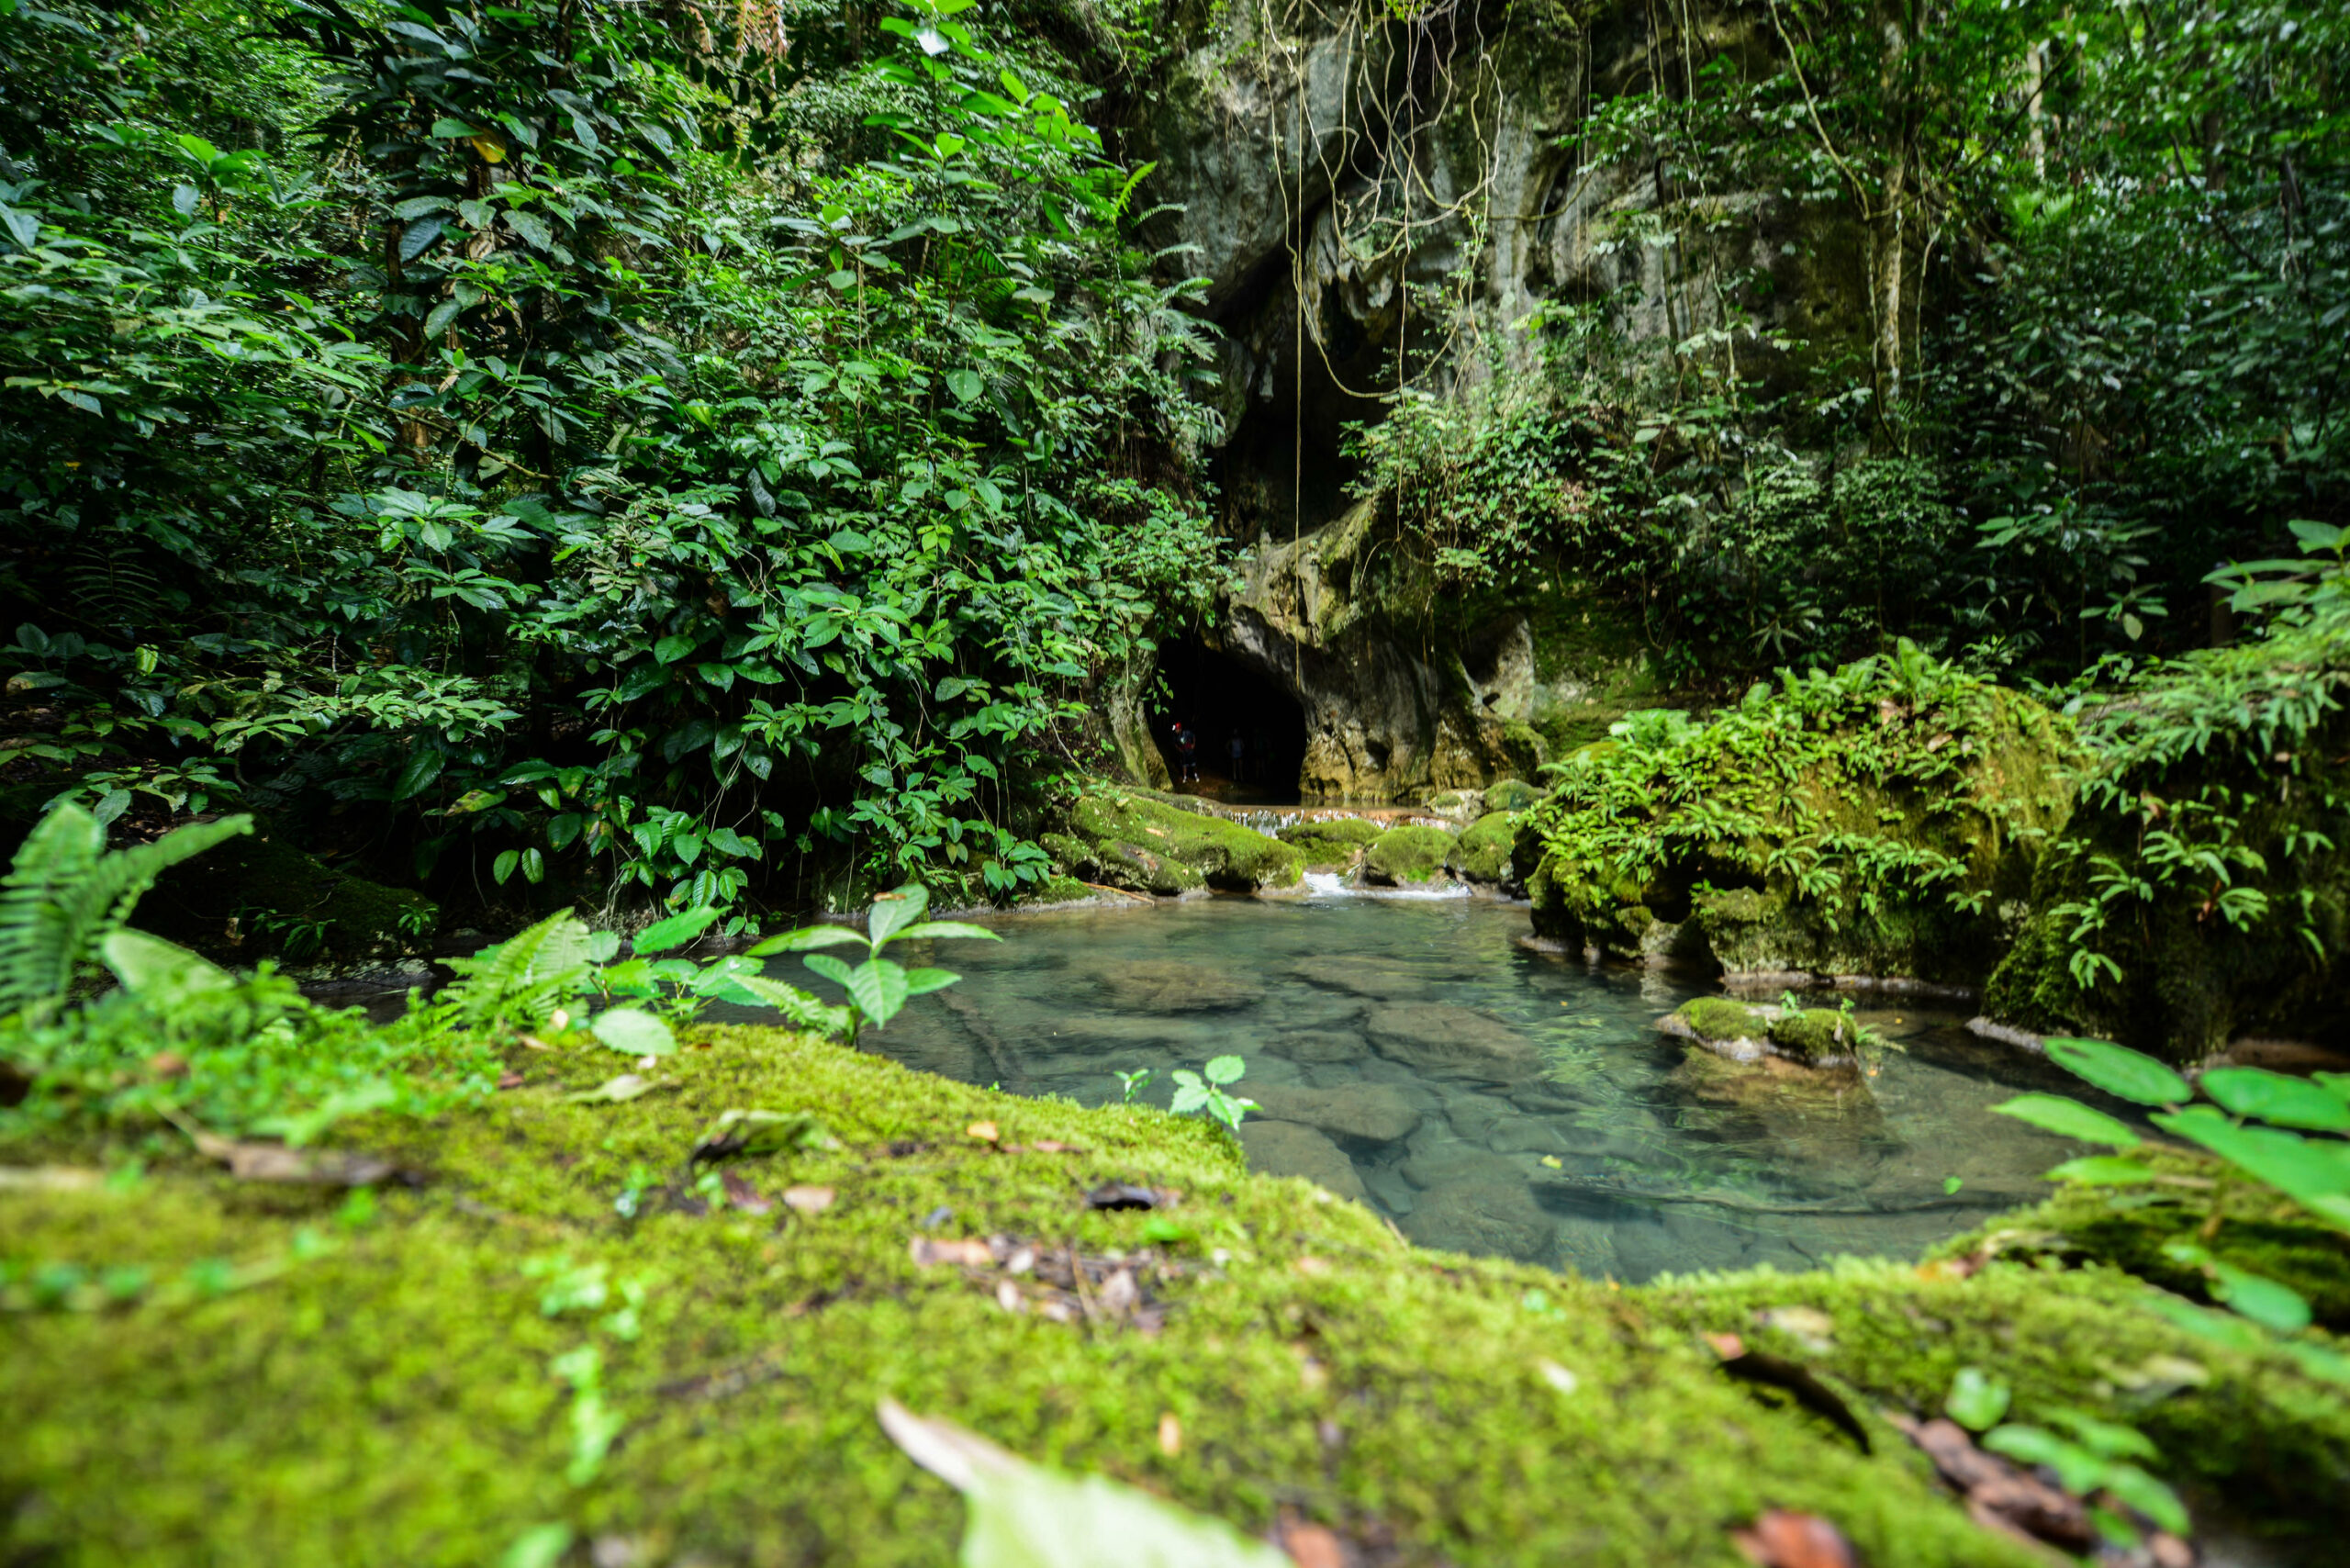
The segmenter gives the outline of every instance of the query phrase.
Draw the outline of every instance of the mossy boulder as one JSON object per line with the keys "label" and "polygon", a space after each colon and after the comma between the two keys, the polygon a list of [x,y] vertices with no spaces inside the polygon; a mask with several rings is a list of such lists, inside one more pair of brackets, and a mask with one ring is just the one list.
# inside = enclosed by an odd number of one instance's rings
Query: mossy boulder
{"label": "mossy boulder", "polygon": [[1486,811],[1483,791],[1475,789],[1438,791],[1427,797],[1419,809],[1427,812],[1464,825]]}
{"label": "mossy boulder", "polygon": [[2098,758],[2065,831],[2041,861],[2030,892],[2031,914],[1984,991],[1986,1014],[2032,1032],[2114,1038],[2179,1062],[2192,1062],[2242,1036],[2289,1037],[2345,1050],[2350,1043],[2350,626],[2321,618],[2263,641],[2191,655],[2159,670],[2085,719],[2085,735]]}
{"label": "mossy boulder", "polygon": [[1543,790],[1518,778],[1502,780],[1489,787],[1483,794],[1483,807],[1487,812],[1519,812],[1531,807],[1542,800]]}
{"label": "mossy boulder", "polygon": [[[626,1065],[579,1031],[507,1053],[512,1088],[440,1122],[346,1122],[332,1141],[414,1174],[367,1195],[233,1180],[173,1138],[0,1146],[0,1294],[11,1310],[0,1379],[11,1434],[0,1455],[10,1551],[28,1561],[485,1563],[546,1526],[574,1544],[563,1560],[891,1567],[951,1560],[965,1506],[891,1447],[872,1416],[886,1396],[1071,1471],[1107,1473],[1262,1535],[1285,1513],[1326,1527],[1371,1561],[1634,1565],[1739,1562],[1731,1536],[1774,1507],[1828,1518],[1878,1568],[2025,1567],[2039,1553],[1973,1521],[1880,1413],[1932,1413],[1963,1364],[2011,1380],[2020,1420],[2064,1409],[2143,1427],[2163,1448],[2158,1471],[2227,1493],[2247,1515],[2321,1539],[2350,1521],[2350,1401],[2262,1333],[2214,1341],[2148,1309],[2146,1286],[2109,1266],[2046,1271],[1988,1246],[1964,1269],[1855,1262],[1797,1278],[1761,1271],[1628,1289],[1500,1260],[1425,1252],[1320,1186],[1247,1173],[1241,1146],[1204,1120],[996,1095],[781,1030],[699,1028],[622,1104],[579,1098]],[[1701,1336],[1728,1332],[1805,1365],[1838,1391],[1875,1440],[1862,1450],[1804,1407],[1724,1376]],[[695,1159],[696,1140],[727,1110],[811,1114],[829,1137],[790,1154]],[[1479,1208],[1470,1239],[1497,1251],[1530,1246],[1551,1220],[1529,1194],[1519,1211]],[[1345,1184],[1335,1145],[1292,1122],[1281,1154]],[[1109,1182],[1157,1190],[1157,1212],[1091,1208],[1085,1194]],[[599,1411],[618,1430],[600,1454],[578,1434]],[[1800,1305],[1827,1338],[1781,1342]],[[135,1181],[103,1179],[135,1151],[148,1163]],[[1055,1283],[1064,1260],[1088,1271],[1082,1290]],[[1451,1237],[1433,1208],[1415,1226]]]}
{"label": "mossy boulder", "polygon": [[420,892],[386,885],[330,867],[274,832],[229,839],[198,859],[168,871],[140,904],[140,925],[227,963],[249,965],[264,956],[296,966],[365,967],[424,950],[440,920],[439,905]]}
{"label": "mossy boulder", "polygon": [[1731,1060],[1754,1060],[1769,1054],[1807,1066],[1846,1065],[1856,1059],[1860,1046],[1855,1025],[1840,1011],[1748,1004],[1724,997],[1698,997],[1688,1002],[1657,1022],[1660,1032],[1693,1041]]}
{"label": "mossy boulder", "polygon": [[1519,812],[1498,809],[1486,813],[1461,834],[1446,859],[1448,868],[1461,879],[1484,886],[1507,888],[1519,883],[1514,867]]}
{"label": "mossy boulder", "polygon": [[1384,830],[1366,846],[1362,866],[1366,879],[1373,883],[1402,888],[1423,888],[1446,879],[1446,862],[1456,842],[1455,834],[1432,825],[1407,823]]}
{"label": "mossy boulder", "polygon": [[1350,870],[1359,861],[1364,846],[1384,831],[1384,823],[1360,817],[1313,817],[1281,827],[1275,834],[1280,841],[1296,847],[1305,857],[1305,869],[1320,872]]}
{"label": "mossy boulder", "polygon": [[1630,715],[1612,738],[1570,757],[1556,791],[1525,816],[1517,846],[1539,935],[1626,958],[1688,958],[1746,977],[1869,976],[1977,986],[2007,948],[2048,840],[2072,811],[2074,769],[2086,759],[2065,722],[2026,696],[1992,686],[1905,646],[1902,652],[1753,689],[1742,703],[1700,722],[1672,710]]}
{"label": "mossy boulder", "polygon": [[1192,810],[1137,792],[1099,785],[1080,792],[1063,814],[1060,827],[1039,836],[1061,870],[1078,879],[1169,897],[1206,890],[1252,893],[1290,890],[1299,886],[1307,857],[1298,849],[1245,825],[1204,811]]}

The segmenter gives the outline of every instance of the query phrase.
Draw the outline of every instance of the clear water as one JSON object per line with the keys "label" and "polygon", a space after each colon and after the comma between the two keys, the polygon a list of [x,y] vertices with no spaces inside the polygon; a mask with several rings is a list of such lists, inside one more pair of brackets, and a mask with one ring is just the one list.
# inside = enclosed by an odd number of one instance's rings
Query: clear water
{"label": "clear water", "polygon": [[[1526,911],[1483,900],[1348,897],[1326,886],[1293,902],[1228,900],[1013,916],[996,922],[1002,944],[942,943],[907,961],[937,962],[966,976],[962,985],[917,1000],[866,1048],[962,1081],[1098,1104],[1121,1099],[1118,1070],[1153,1070],[1142,1099],[1167,1104],[1172,1070],[1229,1052],[1248,1062],[1240,1090],[1265,1103],[1243,1129],[1253,1164],[1364,1200],[1417,1242],[1638,1282],[1661,1272],[1770,1264],[1802,1269],[1838,1254],[1907,1256],[2044,1191],[2038,1174],[2077,1150],[1987,1109],[2022,1088],[2059,1088],[2044,1065],[1965,1034],[1953,1016],[1873,1005],[1860,1016],[1902,1046],[1869,1074],[1731,1064],[1655,1032],[1655,1021],[1699,989],[1689,977],[1586,966],[1525,949]],[[786,958],[778,976],[815,983]]]}

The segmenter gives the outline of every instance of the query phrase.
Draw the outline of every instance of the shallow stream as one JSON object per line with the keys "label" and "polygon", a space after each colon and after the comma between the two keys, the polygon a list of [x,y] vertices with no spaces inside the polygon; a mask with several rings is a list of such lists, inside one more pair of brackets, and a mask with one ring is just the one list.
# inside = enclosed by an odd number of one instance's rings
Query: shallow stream
{"label": "shallow stream", "polygon": [[[1516,1258],[1636,1282],[1662,1272],[1761,1265],[1807,1269],[1836,1254],[1906,1256],[2045,1191],[2039,1174],[2076,1149],[1987,1109],[2022,1088],[2065,1088],[2045,1065],[1967,1034],[1955,1017],[1897,1006],[1863,1008],[1860,1017],[1897,1045],[1873,1070],[1824,1073],[1726,1062],[1656,1033],[1655,1020],[1700,989],[1692,978],[1587,966],[1526,949],[1526,910],[1478,899],[1375,899],[1325,890],[1295,902],[1226,900],[1021,915],[998,922],[1003,943],[946,942],[906,961],[939,963],[966,976],[961,985],[915,1001],[866,1047],[957,1080],[1098,1104],[1121,1099],[1120,1070],[1152,1070],[1141,1099],[1166,1105],[1173,1070],[1229,1052],[1248,1062],[1238,1091],[1263,1103],[1242,1131],[1254,1165],[1366,1201],[1423,1245]],[[778,976],[817,984],[786,958]]]}

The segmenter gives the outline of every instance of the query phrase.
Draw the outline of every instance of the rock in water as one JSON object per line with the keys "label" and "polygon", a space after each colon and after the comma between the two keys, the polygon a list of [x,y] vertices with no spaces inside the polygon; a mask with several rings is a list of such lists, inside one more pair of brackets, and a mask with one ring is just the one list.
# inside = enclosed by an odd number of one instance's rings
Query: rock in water
{"label": "rock in water", "polygon": [[1452,1183],[1422,1193],[1401,1226],[1416,1244],[1427,1247],[1508,1257],[1529,1262],[1550,1263],[1557,1251],[1557,1221],[1541,1208],[1522,1179]]}
{"label": "rock in water", "polygon": [[1371,1053],[1371,1046],[1360,1034],[1335,1030],[1304,1030],[1280,1035],[1268,1042],[1268,1049],[1274,1055],[1300,1064],[1330,1064],[1356,1061]]}
{"label": "rock in water", "polygon": [[1416,975],[1397,970],[1388,964],[1370,959],[1336,957],[1301,961],[1290,967],[1290,973],[1306,983],[1359,996],[1381,1000],[1417,999],[1427,994],[1427,981]]}
{"label": "rock in water", "polygon": [[1254,1090],[1263,1117],[1308,1126],[1334,1139],[1365,1145],[1383,1145],[1409,1136],[1422,1122],[1422,1114],[1401,1090],[1390,1085],[1362,1083],[1327,1089],[1266,1087]]}
{"label": "rock in water", "polygon": [[1447,1004],[1405,1002],[1375,1008],[1366,1015],[1363,1031],[1382,1055],[1425,1071],[1510,1082],[1538,1074],[1543,1060],[1536,1043],[1483,1014]]}
{"label": "rock in water", "polygon": [[1151,1014],[1218,1011],[1251,1006],[1263,997],[1262,988],[1254,979],[1225,968],[1161,960],[1124,965],[1102,972],[1097,980],[1113,1002],[1129,1011]]}
{"label": "rock in water", "polygon": [[1294,1123],[1273,1121],[1244,1121],[1239,1136],[1253,1168],[1270,1175],[1303,1177],[1341,1197],[1368,1204],[1370,1196],[1352,1162],[1336,1144],[1317,1131]]}
{"label": "rock in water", "polygon": [[1811,1067],[1848,1066],[1859,1058],[1858,1025],[1837,1011],[1745,1004],[1728,998],[1700,996],[1659,1020],[1657,1026],[1663,1034],[1694,1041],[1732,1061],[1754,1061],[1770,1055]]}
{"label": "rock in water", "polygon": [[1440,828],[1417,824],[1407,824],[1389,829],[1370,843],[1362,863],[1367,879],[1375,884],[1407,888],[1421,888],[1449,880],[1444,866],[1455,845],[1455,835]]}

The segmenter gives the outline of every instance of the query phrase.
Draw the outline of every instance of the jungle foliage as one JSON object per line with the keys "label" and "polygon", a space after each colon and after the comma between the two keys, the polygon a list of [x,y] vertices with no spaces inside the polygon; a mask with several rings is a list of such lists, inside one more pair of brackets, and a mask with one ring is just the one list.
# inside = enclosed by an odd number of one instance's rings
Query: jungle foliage
{"label": "jungle foliage", "polygon": [[[2061,680],[2108,653],[2177,653],[2238,629],[2204,584],[2215,568],[2288,549],[2288,523],[2350,519],[2350,436],[2339,392],[2350,365],[2350,117],[2341,86],[2350,38],[2340,6],[2290,3],[1907,6],[1874,0],[1762,0],[1711,12],[1592,17],[1596,88],[1552,208],[1589,203],[1593,269],[1622,286],[1603,297],[1551,299],[1516,323],[1533,342],[1504,353],[1468,400],[1412,396],[1356,438],[1360,494],[1391,496],[1439,588],[1529,589],[1560,566],[1608,583],[1678,677],[1729,685],[1780,662],[1831,664],[1884,650],[1900,636],[1986,669]],[[1414,304],[1438,319],[1467,308],[1431,285]]]}
{"label": "jungle foliage", "polygon": [[7,600],[12,810],[23,819],[62,790],[124,834],[228,804],[296,828],[342,868],[527,906],[632,895],[692,907],[917,878],[1000,897],[1040,878],[1046,860],[1021,830],[1040,771],[1080,749],[1091,673],[1147,645],[1155,616],[1195,605],[1213,582],[1214,545],[1172,454],[1201,432],[1181,389],[1203,353],[1182,297],[1128,239],[1144,175],[1106,157],[1059,60],[964,0],[925,0],[867,28],[818,13],[520,0],[515,5],[6,1],[0,30],[0,597]]}

